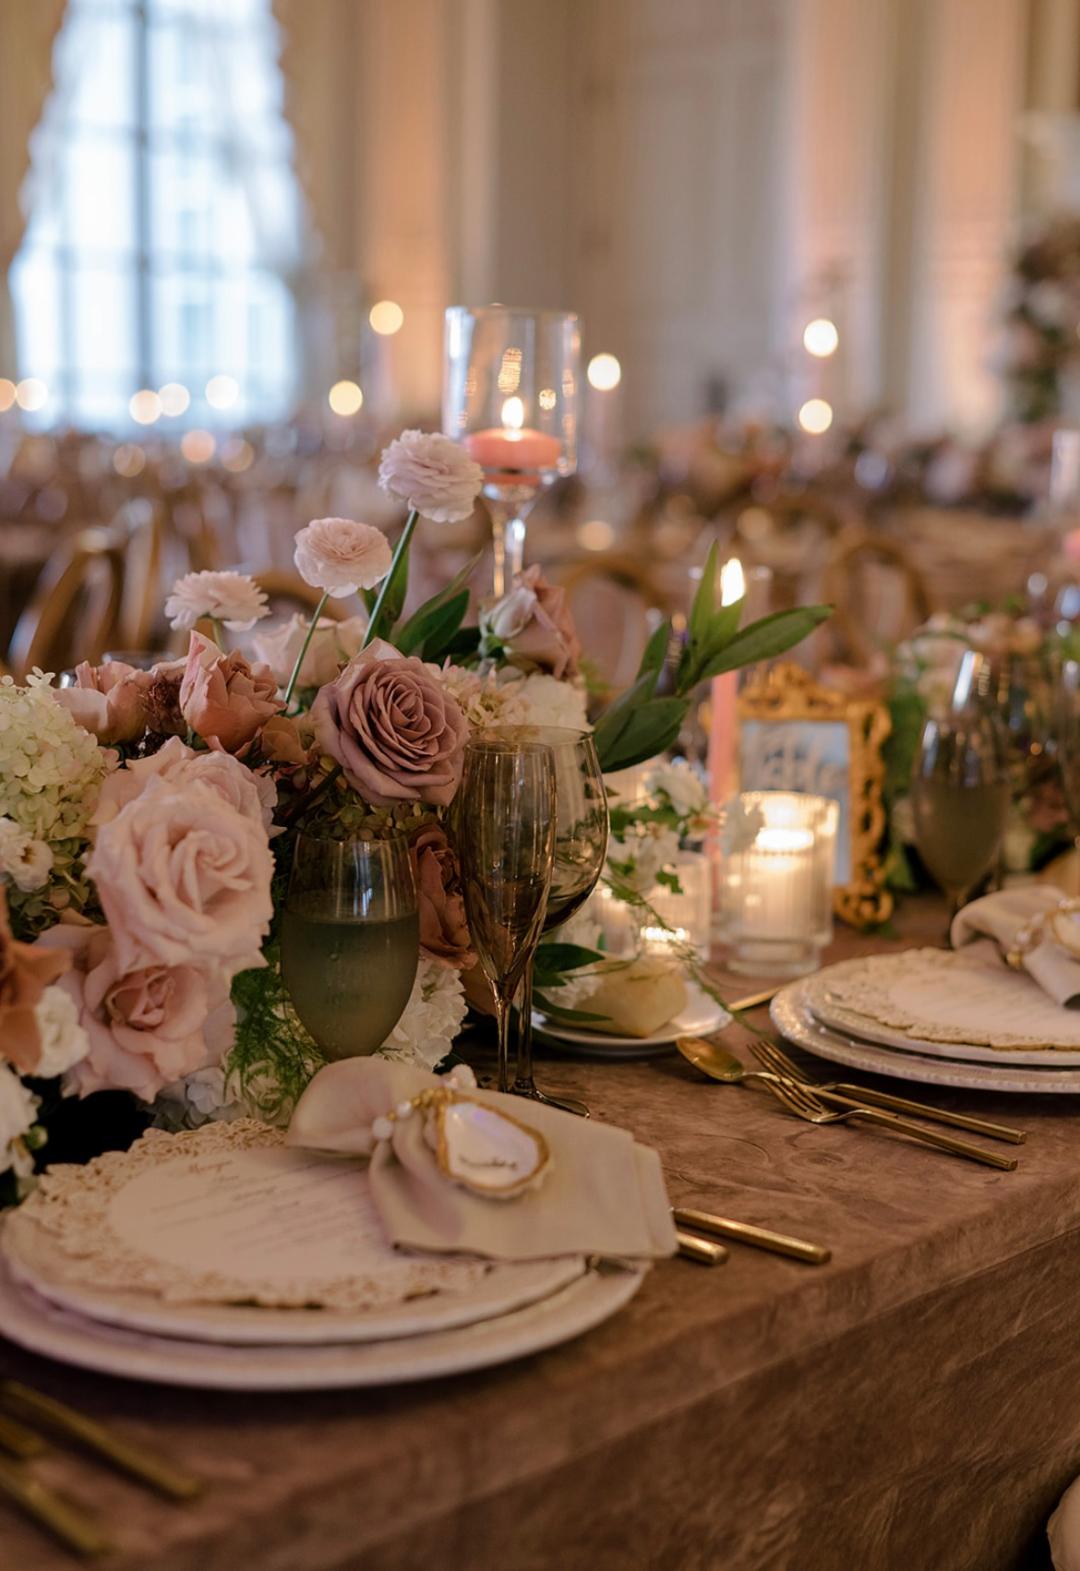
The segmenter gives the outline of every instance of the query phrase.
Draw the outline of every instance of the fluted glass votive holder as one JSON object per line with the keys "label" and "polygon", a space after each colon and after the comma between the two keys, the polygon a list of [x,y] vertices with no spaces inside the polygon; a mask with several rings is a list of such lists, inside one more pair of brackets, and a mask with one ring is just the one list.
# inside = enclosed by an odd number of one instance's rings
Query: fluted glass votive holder
{"label": "fluted glass votive holder", "polygon": [[832,894],[839,809],[834,800],[798,792],[743,792],[727,807],[730,826],[719,870],[720,938],[728,945],[727,968],[739,973],[765,977],[794,977],[816,970],[833,933]]}

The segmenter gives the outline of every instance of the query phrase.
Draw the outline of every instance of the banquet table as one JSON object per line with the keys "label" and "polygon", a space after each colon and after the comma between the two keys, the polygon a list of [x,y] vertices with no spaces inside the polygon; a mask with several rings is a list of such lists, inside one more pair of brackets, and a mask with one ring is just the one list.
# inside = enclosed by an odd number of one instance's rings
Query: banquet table
{"label": "banquet table", "polygon": [[[212,1485],[197,1504],[172,1507],[82,1460],[56,1452],[38,1471],[96,1506],[113,1528],[118,1549],[98,1563],[107,1571],[415,1571],[886,1571],[1008,1571],[1045,1565],[1044,1524],[1061,1491],[1080,1470],[1080,1339],[1073,1327],[1080,1270],[1080,1143],[1073,1099],[933,1091],[934,1100],[1028,1128],[1017,1172],[998,1172],[867,1130],[799,1123],[762,1091],[706,1083],[679,1057],[606,1064],[552,1053],[540,1059],[541,1082],[587,1098],[595,1116],[624,1126],[661,1151],[672,1199],[830,1244],[832,1263],[816,1269],[734,1245],[729,1263],[711,1270],[677,1258],[655,1267],[631,1305],[603,1326],[565,1346],[501,1368],[398,1389],[277,1396],[179,1390],[83,1374],[26,1354],[0,1339],[0,1375],[14,1375],[69,1401],[209,1477]],[[940,939],[945,921],[937,900],[906,901],[888,938],[838,931],[833,959]],[[0,1566],[55,1571],[74,1562],[0,1503]]]}

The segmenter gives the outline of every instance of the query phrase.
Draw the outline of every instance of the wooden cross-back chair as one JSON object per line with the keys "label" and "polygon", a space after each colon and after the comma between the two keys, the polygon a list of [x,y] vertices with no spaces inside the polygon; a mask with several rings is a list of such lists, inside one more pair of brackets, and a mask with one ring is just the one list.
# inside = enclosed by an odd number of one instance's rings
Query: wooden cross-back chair
{"label": "wooden cross-back chair", "polygon": [[837,538],[822,575],[822,597],[836,609],[828,627],[834,641],[834,657],[851,665],[866,665],[878,651],[903,640],[925,621],[931,612],[931,597],[923,575],[898,540],[862,529],[853,529]]}
{"label": "wooden cross-back chair", "polygon": [[[321,598],[321,591],[305,582],[298,574],[284,569],[270,569],[252,574],[255,581],[267,596],[272,611],[292,614],[295,610],[309,617],[315,610]],[[322,617],[340,621],[355,613],[357,608],[350,602],[330,597],[321,611]]]}
{"label": "wooden cross-back chair", "polygon": [[123,545],[112,532],[94,527],[77,533],[53,556],[42,571],[30,601],[18,618],[9,648],[8,662],[18,680],[37,667],[57,673],[81,659],[97,662],[114,641],[121,602],[123,578]]}
{"label": "wooden cross-back chair", "polygon": [[658,620],[673,610],[668,593],[636,558],[619,553],[609,553],[552,568],[551,578],[565,589],[568,602],[582,640],[584,653],[606,686],[617,691],[632,682],[647,641]]}
{"label": "wooden cross-back chair", "polygon": [[162,504],[140,496],[124,504],[117,514],[114,531],[123,552],[123,577],[117,635],[119,646],[126,650],[143,651],[152,648],[163,617],[163,605],[167,587],[164,582],[165,554],[165,525]]}

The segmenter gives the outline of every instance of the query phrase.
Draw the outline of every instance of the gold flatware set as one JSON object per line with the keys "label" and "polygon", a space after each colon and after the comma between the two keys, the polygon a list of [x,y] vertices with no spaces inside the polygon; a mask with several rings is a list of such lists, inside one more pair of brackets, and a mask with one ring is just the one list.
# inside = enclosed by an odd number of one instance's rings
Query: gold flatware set
{"label": "gold flatware set", "polygon": [[203,1492],[205,1482],[162,1457],[156,1456],[142,1444],[132,1444],[78,1410],[17,1381],[0,1381],[0,1492],[77,1555],[88,1558],[103,1554],[113,1547],[94,1516],[85,1507],[37,1479],[29,1465],[49,1450],[47,1436],[72,1446],[173,1502],[191,1501]]}

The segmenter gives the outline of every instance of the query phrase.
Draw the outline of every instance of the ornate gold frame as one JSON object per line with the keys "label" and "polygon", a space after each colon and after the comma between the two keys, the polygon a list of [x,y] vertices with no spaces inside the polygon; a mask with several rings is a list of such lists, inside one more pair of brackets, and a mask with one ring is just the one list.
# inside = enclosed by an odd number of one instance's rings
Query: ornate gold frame
{"label": "ornate gold frame", "polygon": [[859,928],[876,925],[888,919],[893,909],[893,895],[884,887],[884,871],[880,854],[886,823],[883,789],[885,771],[882,748],[892,726],[888,712],[882,704],[853,698],[821,686],[801,667],[785,662],[756,673],[737,698],[737,720],[770,721],[844,721],[848,726],[852,881],[834,889],[834,910],[841,919]]}

